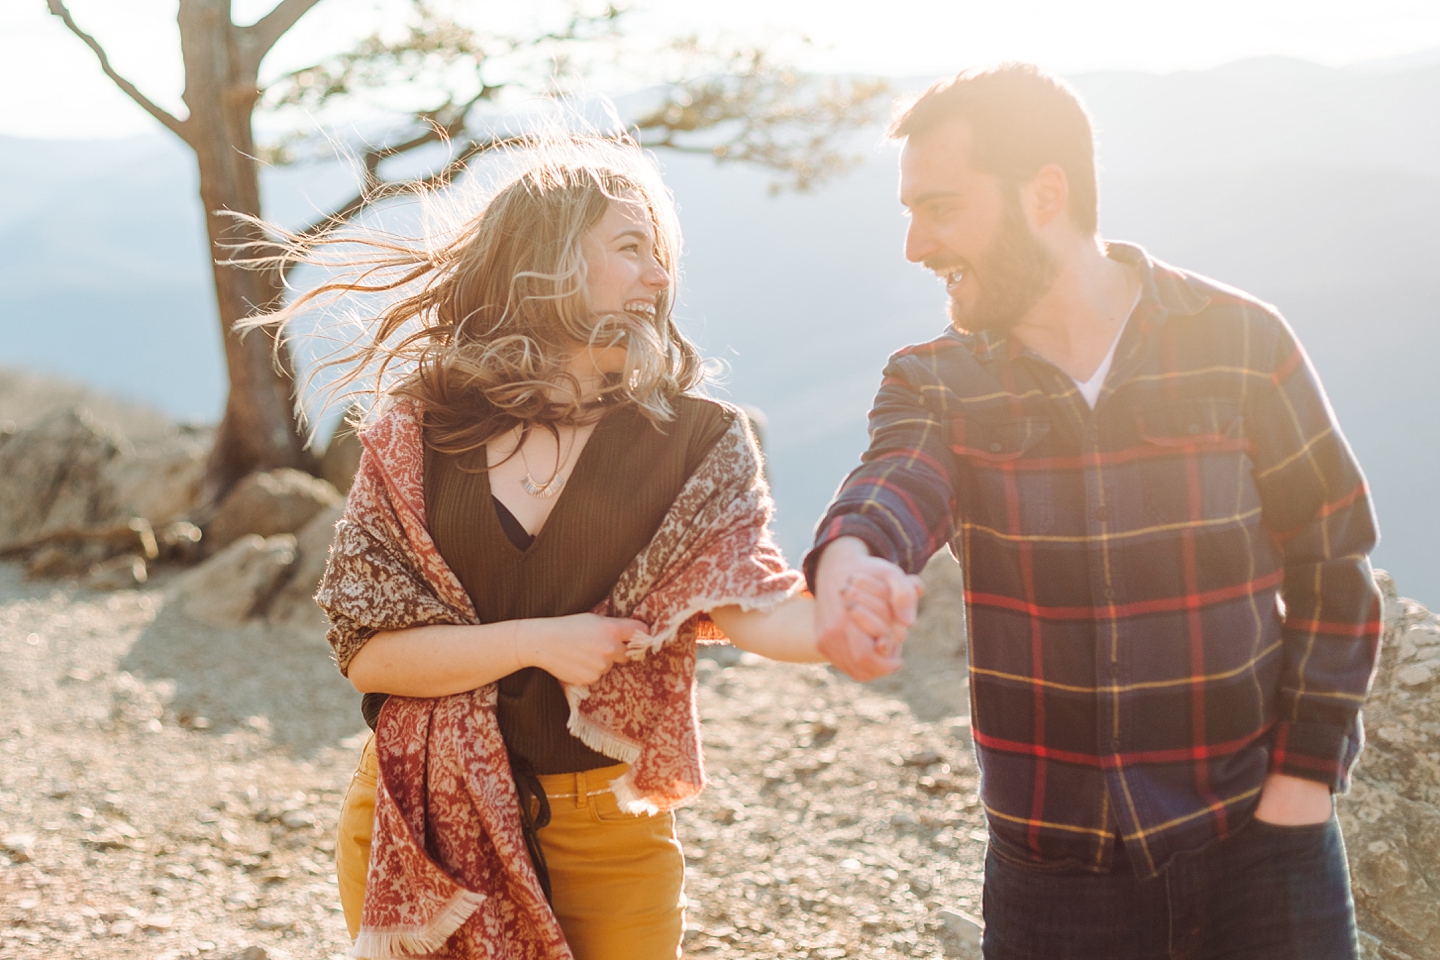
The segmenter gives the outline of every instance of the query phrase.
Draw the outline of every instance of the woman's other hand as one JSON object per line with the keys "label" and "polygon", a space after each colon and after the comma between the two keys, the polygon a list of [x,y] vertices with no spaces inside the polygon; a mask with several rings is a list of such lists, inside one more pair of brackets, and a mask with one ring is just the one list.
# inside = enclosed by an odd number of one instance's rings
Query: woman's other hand
{"label": "woman's other hand", "polygon": [[440,697],[476,689],[527,667],[540,667],[565,683],[581,685],[595,682],[615,664],[626,658],[627,640],[648,632],[646,625],[636,620],[609,618],[587,613],[564,617],[527,619],[475,625],[428,625],[378,633],[363,646],[350,663],[347,676],[360,693],[376,692],[415,697]]}
{"label": "woman's other hand", "polygon": [[525,628],[517,632],[517,658],[523,665],[540,667],[565,684],[586,685],[596,682],[615,664],[627,659],[627,642],[637,634],[648,634],[648,626],[637,620],[604,617],[589,612],[570,616],[523,621]]}

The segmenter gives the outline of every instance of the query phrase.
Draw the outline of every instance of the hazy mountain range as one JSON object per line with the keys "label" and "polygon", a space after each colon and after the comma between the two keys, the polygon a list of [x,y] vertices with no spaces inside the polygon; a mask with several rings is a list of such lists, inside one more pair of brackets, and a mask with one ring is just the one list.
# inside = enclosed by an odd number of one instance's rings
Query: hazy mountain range
{"label": "hazy mountain range", "polygon": [[[1140,243],[1162,258],[1238,286],[1278,305],[1297,328],[1325,381],[1341,422],[1372,482],[1384,538],[1375,561],[1395,573],[1403,592],[1434,603],[1440,592],[1440,373],[1440,64],[1423,58],[1417,64],[1342,70],[1283,60],[1250,60],[1207,72],[1172,74],[1105,73],[1075,76],[1098,125],[1101,162],[1101,228],[1106,236]],[[732,365],[722,394],[761,407],[770,418],[769,447],[782,544],[797,561],[831,492],[864,446],[864,417],[889,351],[936,335],[944,325],[943,290],[900,254],[905,223],[895,197],[894,149],[876,132],[862,141],[870,156],[859,171],[810,195],[769,197],[767,174],[693,158],[663,157],[686,232],[682,318],[703,346]],[[9,183],[0,204],[0,362],[60,372],[159,406],[179,417],[211,419],[219,414],[224,386],[192,161],[172,140],[158,136],[118,141],[67,143],[0,139],[0,173]],[[349,189],[331,170],[277,172],[267,180],[273,218],[296,224]]]}

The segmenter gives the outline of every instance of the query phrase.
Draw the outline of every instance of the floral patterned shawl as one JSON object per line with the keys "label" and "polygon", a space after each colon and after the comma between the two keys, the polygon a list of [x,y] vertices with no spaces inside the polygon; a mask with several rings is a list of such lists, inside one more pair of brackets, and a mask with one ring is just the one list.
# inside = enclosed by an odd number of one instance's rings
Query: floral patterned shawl
{"label": "floral patterned shawl", "polygon": [[[496,689],[494,685],[442,698],[388,698],[376,729],[380,776],[362,925],[353,955],[367,958],[417,957],[563,960],[572,957],[526,852],[514,782],[495,715]],[[686,483],[651,541],[623,572],[597,614],[640,619],[651,632],[632,643],[631,656],[588,687],[567,686],[571,732],[592,748],[631,766],[612,786],[623,810],[638,812],[672,809],[694,798],[704,785],[694,681],[697,634],[719,637],[703,612],[724,605],[769,609],[801,588],[800,574],[788,568],[768,529],[772,505],[746,418],[740,414]],[[317,598],[333,623],[329,636],[343,672],[364,642],[379,631],[420,625],[476,623],[477,614],[459,580],[442,559],[427,530],[423,486],[424,449],[419,407],[399,402],[363,434],[364,452]]]}

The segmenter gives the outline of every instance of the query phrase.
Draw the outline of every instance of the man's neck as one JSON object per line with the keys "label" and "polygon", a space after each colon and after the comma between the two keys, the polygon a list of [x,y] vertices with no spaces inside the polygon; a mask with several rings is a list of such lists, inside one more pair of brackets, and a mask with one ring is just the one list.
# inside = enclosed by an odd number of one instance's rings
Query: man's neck
{"label": "man's neck", "polygon": [[1139,280],[1134,270],[1106,256],[1097,240],[1088,238],[1055,252],[1059,272],[1050,289],[1011,331],[1022,343],[1075,379],[1085,381],[1095,374],[1120,332],[1139,298]]}

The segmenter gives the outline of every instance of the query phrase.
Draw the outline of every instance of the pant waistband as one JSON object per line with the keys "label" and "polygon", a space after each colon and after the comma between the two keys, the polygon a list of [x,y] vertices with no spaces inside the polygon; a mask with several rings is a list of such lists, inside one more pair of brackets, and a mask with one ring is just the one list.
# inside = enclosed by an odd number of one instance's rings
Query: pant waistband
{"label": "pant waistband", "polygon": [[541,775],[537,778],[548,799],[572,799],[577,801],[577,805],[585,806],[588,798],[611,792],[611,782],[624,775],[630,767],[626,762],[611,766],[570,773]]}

